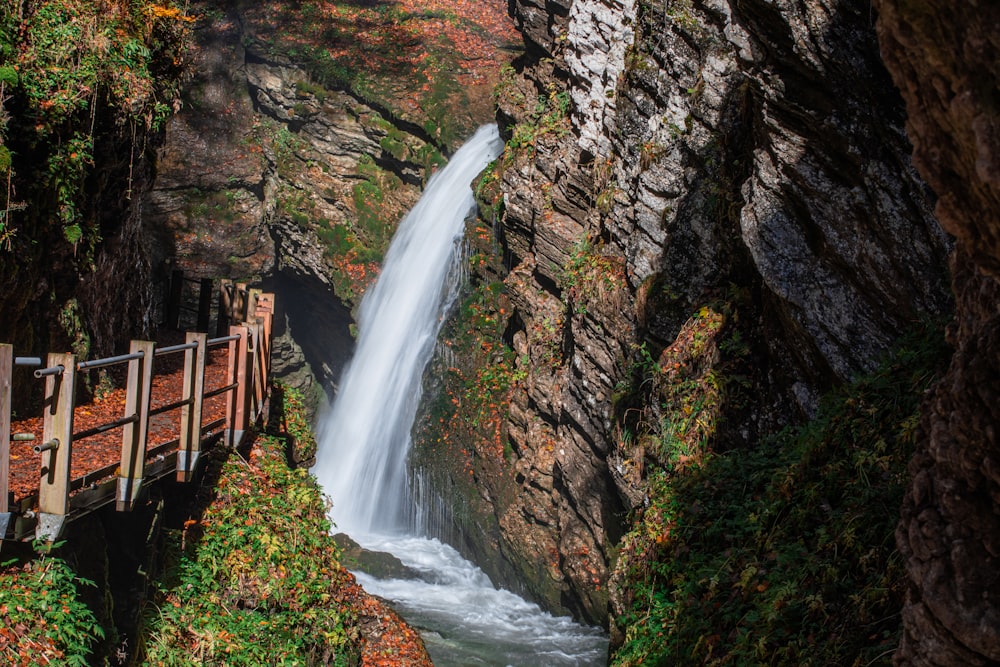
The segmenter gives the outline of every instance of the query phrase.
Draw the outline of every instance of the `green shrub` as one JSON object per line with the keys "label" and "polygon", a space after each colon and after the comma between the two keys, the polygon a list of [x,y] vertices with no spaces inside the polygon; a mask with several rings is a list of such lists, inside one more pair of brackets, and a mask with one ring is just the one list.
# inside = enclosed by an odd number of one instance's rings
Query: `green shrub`
{"label": "green shrub", "polygon": [[155,599],[146,609],[143,653],[147,663],[169,665],[225,665],[229,667],[268,665],[354,664],[358,651],[350,619],[337,598],[337,586],[346,575],[340,566],[338,550],[331,537],[325,502],[314,479],[303,469],[291,470],[286,463],[281,438],[259,436],[247,462],[234,453],[223,465],[214,500],[199,519],[188,520],[185,529],[170,534],[170,570]]}
{"label": "green shrub", "polygon": [[0,663],[7,665],[56,664],[85,667],[91,663],[92,649],[105,635],[94,614],[80,599],[80,586],[93,586],[92,582],[77,576],[62,558],[44,555],[21,566],[15,566],[14,562],[6,563],[0,571]]}

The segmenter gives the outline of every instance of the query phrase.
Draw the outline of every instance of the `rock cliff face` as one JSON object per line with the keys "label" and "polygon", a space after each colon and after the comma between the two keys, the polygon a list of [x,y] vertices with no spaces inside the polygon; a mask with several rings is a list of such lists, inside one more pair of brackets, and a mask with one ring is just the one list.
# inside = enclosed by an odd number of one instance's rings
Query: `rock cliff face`
{"label": "rock cliff face", "polygon": [[188,277],[224,277],[263,284],[278,293],[277,376],[312,392],[331,391],[353,345],[351,312],[375,277],[396,224],[417,199],[424,180],[463,136],[490,117],[488,91],[498,72],[497,58],[512,28],[501,21],[502,4],[483,5],[466,17],[451,17],[418,6],[392,9],[347,3],[222,3],[206,0],[195,7],[201,17],[195,29],[190,80],[185,85],[182,111],[169,122],[165,148],[159,152],[155,186],[145,203],[147,220],[158,235],[153,267],[183,269]]}
{"label": "rock cliff face", "polygon": [[[713,447],[751,446],[761,434],[814,412],[820,392],[871,368],[911,323],[948,312],[947,271],[948,239],[932,216],[933,199],[911,165],[902,103],[880,60],[870,7],[832,0],[793,2],[684,0],[662,3],[598,0],[537,3],[520,0],[510,6],[526,42],[526,52],[500,90],[500,117],[511,140],[494,173],[502,191],[503,213],[498,234],[510,268],[503,280],[511,309],[501,309],[517,372],[509,400],[507,460],[515,473],[480,485],[480,495],[497,526],[472,550],[498,549],[528,575],[528,589],[549,602],[599,622],[607,616],[606,587],[625,513],[642,502],[642,487],[622,471],[642,468],[643,460],[614,428],[630,420],[622,392],[637,368],[676,340],[688,318],[716,298],[740,301],[739,323],[752,365],[752,399],[731,414]],[[481,451],[471,471],[487,469]]]}
{"label": "rock cliff face", "polygon": [[957,238],[952,264],[952,282],[956,303],[956,319],[949,336],[956,349],[948,372],[925,407],[918,451],[911,464],[912,481],[896,534],[912,582],[903,616],[905,633],[895,664],[928,666],[987,665],[1000,663],[1000,460],[996,438],[1000,368],[997,351],[1000,326],[1000,125],[996,93],[1000,77],[1000,9],[993,5],[960,6],[939,2],[915,4],[886,0],[877,3],[879,36],[885,61],[907,104],[907,132],[913,141],[915,165],[939,197],[935,212],[945,228]]}
{"label": "rock cliff face", "polygon": [[[385,247],[396,219],[417,199],[424,165],[391,156],[380,144],[392,128],[395,140],[416,150],[427,142],[392,127],[377,111],[343,90],[328,90],[288,59],[265,54],[246,30],[240,12],[231,7],[226,14],[208,12],[195,32],[192,77],[184,89],[184,108],[168,125],[166,145],[159,153],[155,186],[146,202],[146,216],[159,239],[153,266],[174,266],[192,277],[223,277],[264,284],[280,293],[275,373],[314,396],[318,390],[332,388],[352,347],[350,310],[377,273],[376,255],[360,259],[349,242],[362,234],[374,253]],[[360,230],[358,187],[366,188],[380,197],[380,211]]]}
{"label": "rock cliff face", "polygon": [[[6,5],[0,15],[0,179],[0,279],[6,287],[0,297],[0,340],[12,344],[17,355],[35,356],[54,351],[71,351],[81,358],[95,358],[121,352],[131,338],[148,336],[155,324],[149,262],[143,244],[141,194],[149,187],[151,157],[161,140],[160,121],[174,101],[180,74],[186,22],[181,12],[156,14],[153,3],[137,2],[82,3],[18,2]],[[26,374],[14,374],[14,410],[21,411],[36,402],[41,387]],[[95,390],[104,370],[87,373],[86,390]]]}
{"label": "rock cliff face", "polygon": [[[710,447],[752,447],[762,435],[814,413],[820,393],[870,369],[912,323],[949,313],[948,264],[951,242],[933,215],[958,239],[951,265],[958,319],[951,335],[958,349],[949,374],[932,398],[898,537],[913,582],[899,663],[919,665],[990,664],[997,661],[997,465],[994,460],[998,242],[995,12],[882,0],[873,7],[841,0],[671,0],[660,4],[635,0],[512,0],[509,6],[526,46],[499,89],[499,118],[509,139],[506,153],[480,184],[480,197],[501,214],[495,225],[471,228],[474,294],[458,314],[437,362],[444,379],[435,390],[449,412],[429,412],[418,441],[423,461],[438,458],[434,492],[469,499],[454,510],[460,541],[498,576],[520,577],[529,595],[598,623],[608,618],[608,582],[628,512],[644,504],[645,445],[625,433],[662,408],[634,403],[641,370],[705,346],[700,377],[711,375],[730,330],[741,332],[746,386],[741,404],[726,406]],[[158,257],[174,256],[192,273],[250,279],[267,276],[283,291],[291,337],[285,348],[294,367],[299,347],[325,384],[335,378],[337,362],[319,352],[331,346],[314,334],[339,331],[347,351],[349,314],[379,256],[360,254],[339,229],[356,230],[375,246],[388,239],[376,224],[365,230],[365,193],[379,193],[381,210],[391,218],[415,199],[432,134],[411,122],[390,123],[382,109],[342,90],[327,90],[301,68],[248,37],[235,9],[200,31],[199,74],[187,94],[187,110],[172,123],[147,211],[164,233]],[[702,340],[691,320],[722,300],[730,322]],[[448,434],[466,431],[469,440],[449,443]]]}

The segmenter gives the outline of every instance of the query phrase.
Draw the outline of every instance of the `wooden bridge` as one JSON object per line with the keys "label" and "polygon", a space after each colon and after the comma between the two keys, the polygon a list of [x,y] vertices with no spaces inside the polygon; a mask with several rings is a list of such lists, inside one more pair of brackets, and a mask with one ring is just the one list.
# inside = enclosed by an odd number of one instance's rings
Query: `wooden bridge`
{"label": "wooden bridge", "polygon": [[[114,502],[118,511],[131,511],[144,487],[171,474],[183,483],[194,479],[203,450],[220,440],[230,447],[238,445],[246,431],[263,417],[268,389],[274,295],[225,280],[220,285],[217,337],[208,338],[204,280],[200,281],[199,332],[187,332],[184,342],[160,347],[155,341],[132,340],[128,353],[102,359],[80,361],[71,353],[49,353],[46,358],[15,356],[12,346],[0,343],[0,536],[4,540],[57,540],[67,522]],[[13,373],[29,372],[45,385],[40,416],[11,422]],[[76,404],[77,388],[84,373],[101,368],[124,377],[124,383],[99,404]],[[176,325],[182,310],[176,272],[166,307],[168,324]],[[121,416],[94,424],[93,414],[110,412]]]}

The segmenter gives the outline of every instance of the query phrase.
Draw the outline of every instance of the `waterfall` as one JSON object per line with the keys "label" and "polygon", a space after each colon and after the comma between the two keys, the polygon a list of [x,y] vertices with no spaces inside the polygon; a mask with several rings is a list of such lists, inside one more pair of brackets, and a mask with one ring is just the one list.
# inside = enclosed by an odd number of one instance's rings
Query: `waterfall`
{"label": "waterfall", "polygon": [[410,444],[410,432],[419,402],[423,372],[434,350],[440,326],[458,290],[464,266],[462,235],[465,219],[475,205],[470,182],[503,148],[495,125],[481,128],[429,182],[421,200],[402,221],[386,255],[382,273],[360,306],[358,339],[353,359],[343,374],[334,405],[319,427],[319,452],[313,471],[333,502],[331,517],[337,526],[367,549],[394,554],[413,574],[412,578],[382,580],[357,571],[358,580],[368,592],[390,599],[405,618],[418,627],[435,664],[441,667],[544,664],[550,667],[602,667],[607,664],[608,639],[599,629],[582,626],[565,617],[556,617],[510,592],[496,588],[482,571],[440,540],[406,533],[434,528],[436,534],[448,538],[452,510],[418,470],[408,485],[406,460]]}
{"label": "waterfall", "polygon": [[380,277],[363,299],[358,315],[358,337],[354,356],[343,375],[334,404],[318,428],[319,449],[313,471],[332,500],[334,520],[341,531],[354,535],[400,532],[407,512],[406,459],[410,444],[410,432],[420,398],[422,373],[432,354],[442,320],[457,291],[461,260],[459,251],[466,219],[475,206],[471,182],[503,149],[496,125],[480,128],[430,180],[420,200],[400,224],[385,257]]}

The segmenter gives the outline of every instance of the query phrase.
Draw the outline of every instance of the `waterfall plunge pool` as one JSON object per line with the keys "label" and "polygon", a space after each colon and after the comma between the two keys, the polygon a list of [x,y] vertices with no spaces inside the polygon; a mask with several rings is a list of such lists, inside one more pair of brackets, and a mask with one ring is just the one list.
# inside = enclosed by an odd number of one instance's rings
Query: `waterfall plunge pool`
{"label": "waterfall plunge pool", "polygon": [[485,573],[461,556],[454,548],[434,538],[367,535],[357,541],[367,550],[391,553],[416,574],[415,578],[377,578],[361,572],[354,572],[365,591],[391,601],[399,613],[419,631],[436,667],[496,666],[579,667],[602,667],[607,665],[608,639],[600,629],[580,625],[568,617],[554,616],[511,592],[495,588]]}

